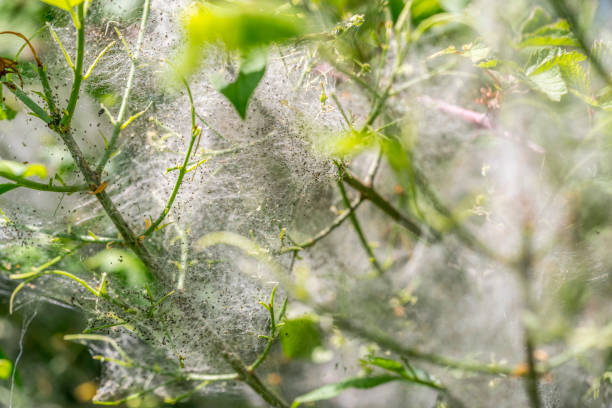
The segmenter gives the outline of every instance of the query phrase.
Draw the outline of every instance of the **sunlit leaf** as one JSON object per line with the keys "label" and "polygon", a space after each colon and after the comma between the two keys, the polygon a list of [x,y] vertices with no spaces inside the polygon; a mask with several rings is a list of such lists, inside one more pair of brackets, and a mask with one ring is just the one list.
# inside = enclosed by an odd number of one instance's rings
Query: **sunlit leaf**
{"label": "sunlit leaf", "polygon": [[7,359],[0,359],[0,378],[1,380],[8,379],[12,373],[12,369],[13,365],[11,361]]}
{"label": "sunlit leaf", "polygon": [[47,178],[47,171],[44,165],[40,164],[31,164],[27,165],[12,161],[4,160],[0,160],[0,173],[4,173],[10,176],[17,177],[25,178],[31,176],[37,176],[42,179]]}
{"label": "sunlit leaf", "polygon": [[265,73],[267,61],[267,51],[259,49],[248,52],[243,58],[237,78],[232,82],[228,82],[218,77],[212,79],[213,86],[227,98],[236,109],[242,119],[246,119],[246,114],[249,101],[258,84],[263,77]]}
{"label": "sunlit leaf", "polygon": [[562,77],[560,67],[556,66],[553,68],[538,74],[529,76],[532,86],[537,90],[547,95],[552,101],[560,101],[562,96],[568,93],[568,89],[566,84]]}
{"label": "sunlit leaf", "polygon": [[272,2],[248,2],[244,1],[230,7],[199,7],[196,12],[188,17],[186,26],[190,41],[198,43],[209,43],[221,40],[229,49],[245,50],[254,47],[258,47],[296,36],[301,32],[299,20],[292,14],[276,10]]}
{"label": "sunlit leaf", "polygon": [[438,0],[416,0],[412,2],[410,11],[413,24],[417,25],[424,20],[436,14],[444,12],[444,10]]}
{"label": "sunlit leaf", "polygon": [[545,25],[535,28],[531,31],[522,35],[519,47],[523,48],[528,47],[544,47],[561,46],[578,47],[579,44],[572,32],[568,23],[564,20],[558,20],[557,22]]}
{"label": "sunlit leaf", "polygon": [[316,389],[306,394],[297,397],[292,404],[292,408],[295,408],[304,403],[319,401],[334,398],[344,391],[351,388],[360,389],[369,389],[394,381],[402,380],[401,377],[394,375],[377,375],[379,376],[361,377],[352,377],[334,384],[329,384]]}
{"label": "sunlit leaf", "polygon": [[520,28],[521,36],[519,47],[523,48],[528,47],[541,47],[564,46],[577,47],[580,45],[575,38],[567,21],[562,18],[552,23],[552,18],[543,8],[536,7]]}
{"label": "sunlit leaf", "polygon": [[40,0],[43,2],[58,8],[68,11],[84,2],[86,0]]}
{"label": "sunlit leaf", "polygon": [[317,139],[316,142],[319,150],[330,156],[338,158],[342,158],[354,156],[374,146],[376,139],[372,132],[351,129],[346,131],[330,134],[326,134]]}
{"label": "sunlit leaf", "polygon": [[0,121],[5,120],[11,120],[15,118],[17,114],[17,112],[5,104],[4,102],[0,101]]}
{"label": "sunlit leaf", "polygon": [[582,90],[588,89],[588,81],[586,73],[580,63],[586,60],[586,56],[578,51],[567,51],[561,48],[555,48],[551,49],[541,49],[532,54],[524,73],[531,77],[547,71],[555,67],[559,68],[562,77],[565,82]]}
{"label": "sunlit leaf", "polygon": [[578,64],[580,62],[585,60],[586,56],[580,52],[574,51],[569,52],[560,48],[548,49],[540,50],[531,55],[528,65],[524,72],[528,75],[538,74],[547,70],[556,65],[565,66]]}
{"label": "sunlit leaf", "polygon": [[207,4],[194,8],[192,12],[185,17],[184,22],[186,37],[186,44],[179,59],[178,70],[183,76],[189,76],[198,68],[203,56],[204,47],[209,44],[222,43],[230,50],[248,52],[252,49],[266,47],[272,43],[284,41],[298,36],[304,31],[302,21],[294,14],[280,7],[278,3],[271,1],[242,1],[229,6],[222,6]]}

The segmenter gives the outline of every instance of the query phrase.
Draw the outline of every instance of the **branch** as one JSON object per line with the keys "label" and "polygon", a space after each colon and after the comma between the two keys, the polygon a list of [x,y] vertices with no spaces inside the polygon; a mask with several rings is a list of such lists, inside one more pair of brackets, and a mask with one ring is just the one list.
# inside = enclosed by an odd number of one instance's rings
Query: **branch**
{"label": "branch", "polygon": [[267,403],[276,408],[289,408],[289,405],[265,385],[259,378],[240,358],[220,336],[207,326],[205,329],[216,349],[220,352],[222,357],[238,375],[238,379],[246,383],[249,387],[263,398]]}
{"label": "branch", "polygon": [[353,212],[366,200],[361,196],[351,203],[350,203],[347,210],[337,217],[334,220],[331,224],[320,231],[313,237],[302,243],[296,243],[295,246],[301,249],[309,248],[313,246],[319,241],[323,239],[329,235],[333,231],[341,225],[349,216]]}
{"label": "branch", "polygon": [[[307,248],[315,245],[319,241],[323,239],[342,224],[350,215],[350,211],[346,211],[334,219],[334,220],[331,224],[323,229],[313,237],[302,243],[297,243],[289,236],[289,238],[293,244],[301,249]],[[372,183],[380,166],[382,155],[382,149],[378,154],[376,159],[371,165],[364,183],[368,185]],[[354,211],[365,201],[364,197],[361,195],[351,203],[348,210]]]}
{"label": "branch", "polygon": [[338,180],[338,186],[342,196],[343,201],[346,207],[347,207],[348,215],[362,245],[369,257],[369,260],[380,275],[384,273],[383,269],[378,262],[372,249],[366,239],[349,200],[345,190],[344,185],[342,180]]}
{"label": "branch", "polygon": [[431,229],[430,231],[424,231],[417,223],[401,213],[387,201],[374,189],[358,179],[347,171],[343,171],[342,178],[344,182],[360,192],[363,198],[368,200],[405,228],[412,232],[415,236],[419,237],[424,236],[431,240],[439,240],[440,238],[439,233]]}
{"label": "branch", "polygon": [[[75,72],[75,78],[68,107],[72,107],[72,111],[68,109],[57,132],[68,149],[77,167],[96,196],[106,213],[121,235],[125,243],[143,262],[157,280],[161,282],[165,281],[162,269],[136,235],[116,207],[105,190],[100,190],[101,180],[98,173],[94,172],[71,134],[70,123],[79,94],[82,78],[84,47],[84,22],[83,3],[78,8],[78,15],[81,23],[77,33],[77,40],[79,44],[77,48],[77,62]],[[148,10],[149,0],[145,0],[145,10]],[[147,17],[143,14],[143,20]]]}
{"label": "branch", "polygon": [[[437,99],[426,96],[420,96],[418,101],[435,107],[442,112],[458,118],[466,122],[473,124],[479,128],[489,130],[494,130],[494,127],[486,113],[477,112]],[[507,131],[503,131],[503,130],[495,133],[496,136],[524,145],[533,151],[540,154],[546,153],[546,150],[541,146],[529,140],[522,140],[521,138],[511,134]]]}
{"label": "branch", "polygon": [[480,128],[491,130],[493,127],[486,113],[482,113],[466,109],[456,105],[451,104],[441,100],[432,98],[428,96],[420,96],[417,100],[428,105],[433,105],[440,111],[459,118],[465,121],[473,124]]}
{"label": "branch", "polygon": [[63,192],[72,193],[77,192],[88,191],[89,187],[86,185],[59,186],[55,186],[48,184],[36,182],[20,177],[18,177],[8,172],[0,171],[0,177],[6,178],[15,182],[17,186],[41,191],[58,192]]}
{"label": "branch", "polygon": [[[371,341],[400,355],[438,365],[466,371],[495,375],[511,375],[513,371],[512,367],[507,367],[494,364],[487,364],[475,362],[468,362],[454,359],[432,353],[424,352],[415,348],[407,347],[399,343],[394,339],[381,332],[376,332],[357,325],[345,318],[335,315],[334,322],[338,327],[358,336]],[[329,314],[326,310],[322,312]]]}

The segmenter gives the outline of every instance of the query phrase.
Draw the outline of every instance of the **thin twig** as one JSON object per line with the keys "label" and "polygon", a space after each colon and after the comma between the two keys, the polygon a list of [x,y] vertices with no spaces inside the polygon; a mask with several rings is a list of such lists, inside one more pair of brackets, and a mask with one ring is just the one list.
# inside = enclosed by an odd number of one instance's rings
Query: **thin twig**
{"label": "thin twig", "polygon": [[88,191],[89,187],[86,185],[73,185],[59,186],[48,184],[36,182],[20,177],[14,175],[10,173],[4,171],[0,171],[0,177],[6,178],[15,182],[17,186],[41,191],[56,192],[66,192],[70,193]]}
{"label": "thin twig", "polygon": [[196,126],[195,121],[196,113],[192,93],[187,81],[183,78],[183,81],[188,93],[191,109],[191,119],[192,125],[191,136],[187,150],[182,165],[179,169],[179,173],[172,192],[163,211],[151,225],[143,232],[142,236],[147,236],[154,232],[165,218],[169,212],[177,195],[183,181],[185,175],[189,170],[188,164],[190,159],[194,144],[201,133],[201,130]]}
{"label": "thin twig", "polygon": [[[523,233],[523,245],[521,259],[518,266],[518,274],[523,293],[523,299],[527,313],[533,313],[534,305],[534,301],[532,297],[530,283],[533,277],[533,266],[532,229],[531,221],[527,219],[524,224]],[[530,400],[531,408],[541,408],[542,404],[538,388],[538,374],[536,370],[536,366],[534,354],[535,348],[535,340],[531,328],[524,324],[524,339],[527,367],[527,372],[524,378],[526,392]]]}
{"label": "thin twig", "polygon": [[371,263],[379,274],[382,275],[384,272],[377,260],[372,248],[367,241],[359,223],[357,219],[353,208],[345,191],[344,184],[342,180],[338,180],[338,186],[344,203],[347,208],[349,219],[350,219],[354,229],[357,234],[362,245],[364,249],[368,255],[370,263]]}
{"label": "thin twig", "polygon": [[[391,337],[381,332],[371,330],[356,324],[352,321],[337,315],[333,315],[335,325],[342,329],[360,337],[374,342],[383,347],[400,355],[438,365],[461,370],[486,374],[497,375],[511,375],[514,370],[510,367],[502,366],[498,365],[464,361],[458,360],[432,353],[424,352],[415,348],[404,346]],[[319,311],[329,315],[329,310],[319,308]]]}

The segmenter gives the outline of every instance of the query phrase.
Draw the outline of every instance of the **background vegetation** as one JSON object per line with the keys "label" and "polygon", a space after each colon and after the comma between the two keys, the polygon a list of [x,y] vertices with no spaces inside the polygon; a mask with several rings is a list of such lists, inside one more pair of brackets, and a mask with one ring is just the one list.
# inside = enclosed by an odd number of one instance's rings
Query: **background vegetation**
{"label": "background vegetation", "polygon": [[612,133],[612,85],[608,2],[556,0],[545,1],[421,0],[166,1],[0,0],[0,403],[10,407],[128,406],[241,406],[608,407],[612,403],[611,218],[609,212]]}

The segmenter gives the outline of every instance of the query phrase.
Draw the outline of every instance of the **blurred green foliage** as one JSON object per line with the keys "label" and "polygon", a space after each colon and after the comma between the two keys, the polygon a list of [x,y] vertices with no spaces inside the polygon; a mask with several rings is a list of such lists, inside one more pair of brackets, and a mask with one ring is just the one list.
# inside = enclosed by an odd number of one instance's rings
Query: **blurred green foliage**
{"label": "blurred green foliage", "polygon": [[280,331],[279,337],[284,355],[290,358],[297,359],[309,359],[313,351],[322,344],[322,339],[317,320],[311,316],[302,316],[297,318],[284,320],[284,324]]}

